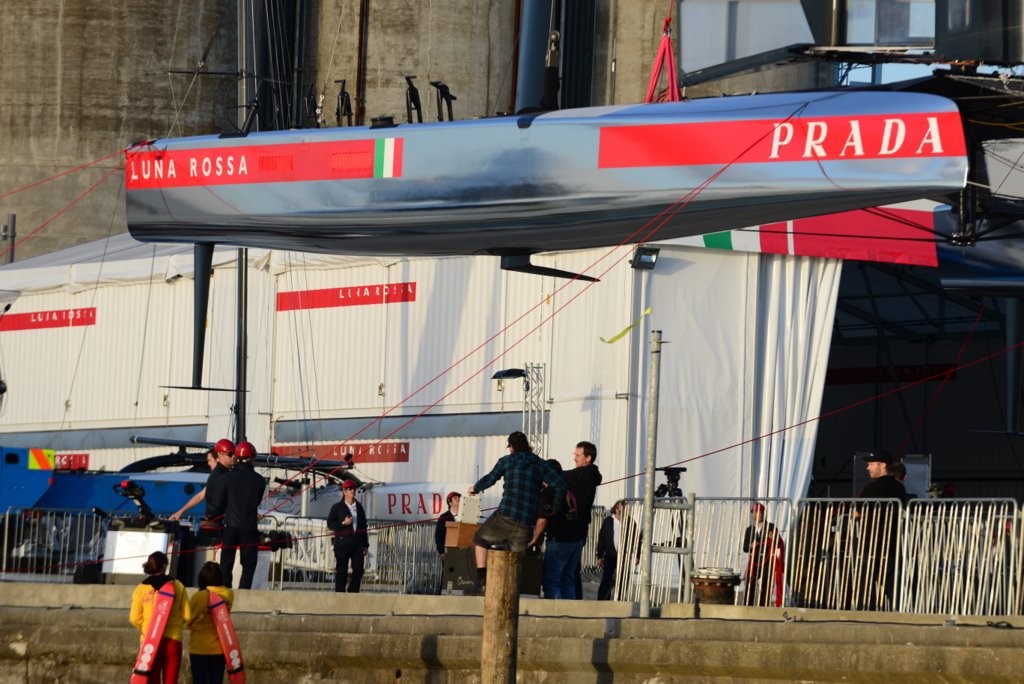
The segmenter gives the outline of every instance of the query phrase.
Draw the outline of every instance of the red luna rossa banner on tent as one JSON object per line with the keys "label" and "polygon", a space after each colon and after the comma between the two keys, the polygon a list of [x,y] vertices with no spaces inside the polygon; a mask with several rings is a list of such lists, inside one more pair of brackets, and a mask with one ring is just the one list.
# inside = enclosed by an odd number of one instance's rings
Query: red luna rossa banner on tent
{"label": "red luna rossa banner on tent", "polygon": [[404,463],[409,461],[409,442],[403,441],[386,441],[382,442],[358,443],[349,444],[343,443],[322,444],[309,446],[299,445],[276,445],[272,447],[272,452],[282,457],[316,458],[331,461],[341,461],[347,453],[352,453],[355,464],[366,463]]}
{"label": "red luna rossa banner on tent", "polygon": [[0,332],[22,330],[85,326],[96,325],[96,307],[88,307],[86,308],[78,308],[8,314],[0,318]]}
{"label": "red luna rossa banner on tent", "polygon": [[396,283],[372,284],[299,291],[279,292],[277,296],[277,311],[289,311],[311,309],[398,303],[403,302],[412,302],[416,300],[416,281]]}

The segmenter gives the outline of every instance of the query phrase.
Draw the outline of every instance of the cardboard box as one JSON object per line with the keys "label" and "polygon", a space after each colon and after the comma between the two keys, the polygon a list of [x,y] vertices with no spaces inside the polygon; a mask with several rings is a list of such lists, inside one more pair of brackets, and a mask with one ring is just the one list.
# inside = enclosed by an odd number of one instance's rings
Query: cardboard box
{"label": "cardboard box", "polygon": [[445,547],[465,548],[473,546],[473,538],[480,525],[476,524],[455,522],[446,522]]}

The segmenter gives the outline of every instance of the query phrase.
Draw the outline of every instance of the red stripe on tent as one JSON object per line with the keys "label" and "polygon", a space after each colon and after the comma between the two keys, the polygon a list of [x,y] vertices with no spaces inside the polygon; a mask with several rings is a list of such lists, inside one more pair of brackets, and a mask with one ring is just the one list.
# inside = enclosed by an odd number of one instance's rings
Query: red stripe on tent
{"label": "red stripe on tent", "polygon": [[927,211],[903,209],[881,209],[868,211],[860,210],[793,220],[794,253],[800,255],[851,259],[911,265],[938,266],[937,244],[931,231],[933,227],[933,214]]}
{"label": "red stripe on tent", "polygon": [[4,332],[8,331],[87,326],[96,325],[96,307],[67,309],[9,314],[0,319],[0,331]]}
{"label": "red stripe on tent", "polygon": [[777,254],[789,254],[789,249],[788,226],[787,222],[779,222],[777,223],[767,224],[760,226],[760,239],[761,251],[764,253]]}
{"label": "red stripe on tent", "polygon": [[327,461],[318,465],[329,467],[331,463],[338,462],[339,466],[344,463],[344,456],[350,452],[353,456],[353,462],[357,464],[374,463],[405,463],[409,461],[409,442],[400,441],[396,442],[388,442],[349,444],[341,443],[310,446],[284,445],[276,445],[272,447],[272,451],[279,456],[284,457],[315,458]]}
{"label": "red stripe on tent", "polygon": [[349,287],[283,292],[277,294],[277,311],[285,311],[395,303],[416,301],[416,282],[411,282],[363,285]]}
{"label": "red stripe on tent", "polygon": [[962,156],[966,150],[959,114],[948,112],[824,117],[817,119],[716,121],[712,122],[603,127],[600,131],[598,168],[619,168],[744,163],[840,161],[917,157]]}

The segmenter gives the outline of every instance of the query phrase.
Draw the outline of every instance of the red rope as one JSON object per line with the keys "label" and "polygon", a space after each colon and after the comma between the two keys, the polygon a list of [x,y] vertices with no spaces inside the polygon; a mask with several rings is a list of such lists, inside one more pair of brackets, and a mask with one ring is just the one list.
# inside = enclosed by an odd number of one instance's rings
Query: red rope
{"label": "red rope", "polygon": [[113,175],[121,170],[120,167],[111,170],[91,186],[55,214],[6,249],[0,252],[0,257],[4,256],[13,249],[25,242],[62,215],[96,189],[100,185]]}
{"label": "red rope", "polygon": [[123,153],[120,150],[100,158],[72,168],[49,177],[34,182],[7,192],[0,195],[0,200],[4,198],[46,183],[95,165],[112,158],[116,156],[120,156]]}
{"label": "red rope", "polygon": [[[623,246],[651,240],[665,224],[673,218],[732,166],[773,132],[767,131],[700,184],[647,221],[639,228],[628,235],[617,245],[608,250],[583,270],[580,274],[589,274],[602,262]],[[574,278],[560,285],[551,295],[543,297],[533,306],[475,348],[471,350],[342,442],[342,447],[381,421],[428,387],[483,349],[489,344],[579,279]],[[373,444],[379,445],[422,416],[456,391],[478,376],[511,351],[592,286],[592,281],[499,354],[485,363],[482,367],[453,389],[414,415]],[[270,496],[280,492],[296,479],[301,477],[319,463],[318,458],[271,491]],[[293,499],[311,486],[309,485],[279,502],[269,513]],[[597,275],[603,276],[629,255],[624,254]],[[785,123],[799,114],[802,106],[785,118]],[[344,467],[340,465],[326,474],[334,475]]]}
{"label": "red rope", "polygon": [[657,88],[663,67],[665,69],[668,83],[667,88],[667,101],[679,101],[679,91],[677,79],[677,73],[671,37],[671,7],[669,15],[664,21],[663,33],[656,56],[652,65],[652,71],[644,101],[646,103],[651,103],[656,101]]}
{"label": "red rope", "polygon": [[966,351],[967,346],[979,324],[985,311],[985,305],[983,303],[971,328],[963,342],[958,352],[953,365],[954,367],[944,374],[942,382],[935,394],[930,400],[926,408],[921,414],[906,436],[893,453],[894,456],[901,455],[912,437],[918,431],[938,400],[949,380],[954,372],[956,364],[958,363]]}

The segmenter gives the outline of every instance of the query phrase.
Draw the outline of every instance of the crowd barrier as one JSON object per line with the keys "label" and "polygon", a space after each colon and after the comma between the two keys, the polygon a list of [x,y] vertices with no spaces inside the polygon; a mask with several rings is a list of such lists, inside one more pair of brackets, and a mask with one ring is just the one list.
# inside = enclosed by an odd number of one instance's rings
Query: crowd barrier
{"label": "crowd barrier", "polygon": [[[906,504],[893,500],[781,499],[695,498],[687,505],[655,508],[650,575],[652,606],[693,600],[692,583],[705,576],[733,578],[735,604],[755,606],[787,606],[843,610],[868,610],[979,616],[1021,614],[1024,604],[1024,528],[1021,508],[1014,500],[990,499],[912,500]],[[90,512],[7,509],[2,519],[0,578],[5,581],[96,582],[110,521]],[[442,565],[434,545],[433,520],[414,523],[370,521],[370,550],[362,590],[430,595],[441,590]],[[267,586],[275,590],[333,590],[335,563],[330,533],[323,519],[269,516],[260,523],[266,537],[286,540],[262,549],[269,556]],[[640,601],[643,502],[629,499],[623,505],[613,599]],[[606,511],[595,507],[581,563],[585,581],[597,581],[602,573],[596,562],[597,535]],[[176,551],[180,555],[201,551],[183,544]]]}

